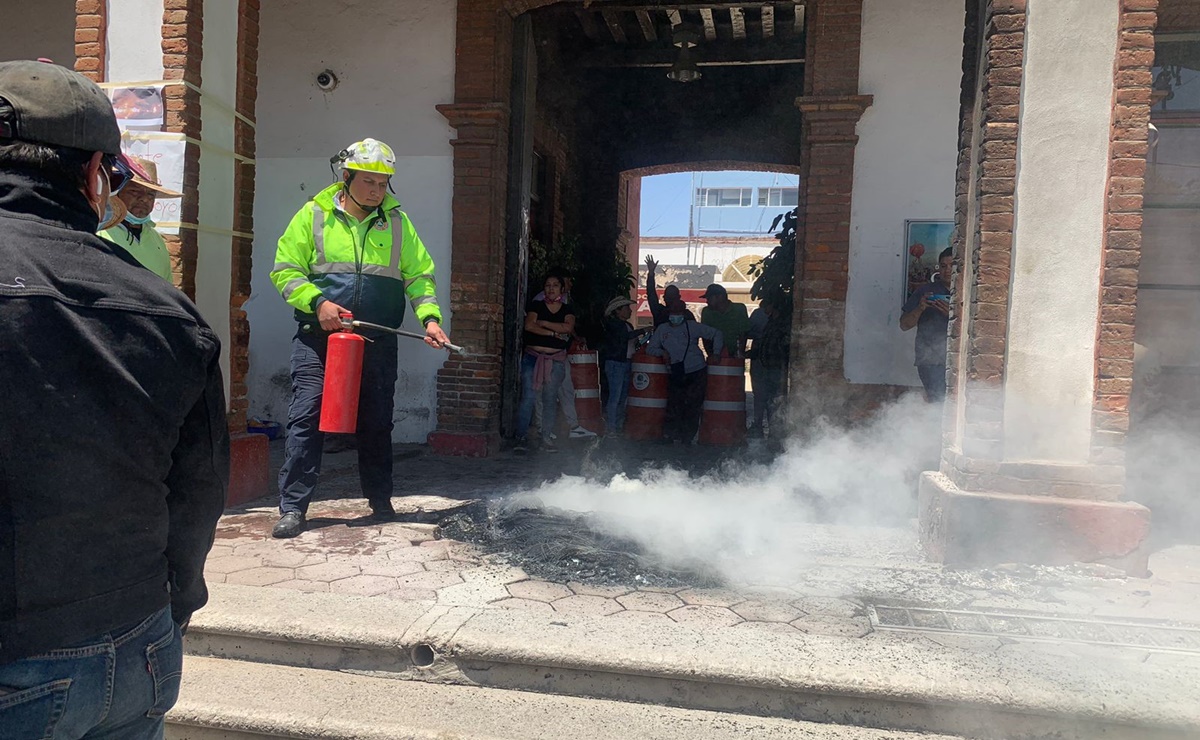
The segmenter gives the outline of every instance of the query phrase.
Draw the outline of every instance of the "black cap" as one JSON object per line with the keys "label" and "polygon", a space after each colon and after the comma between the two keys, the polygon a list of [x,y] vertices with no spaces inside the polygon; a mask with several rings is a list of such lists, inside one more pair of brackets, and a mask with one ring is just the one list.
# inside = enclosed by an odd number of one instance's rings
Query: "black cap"
{"label": "black cap", "polygon": [[723,296],[727,296],[727,291],[725,287],[719,284],[714,283],[709,285],[703,295],[704,297]]}
{"label": "black cap", "polygon": [[40,61],[19,60],[0,63],[0,96],[12,109],[11,121],[13,130],[2,132],[5,137],[27,142],[74,148],[89,152],[101,152],[115,156],[120,154],[120,133],[110,99],[96,84],[82,75],[58,65]]}

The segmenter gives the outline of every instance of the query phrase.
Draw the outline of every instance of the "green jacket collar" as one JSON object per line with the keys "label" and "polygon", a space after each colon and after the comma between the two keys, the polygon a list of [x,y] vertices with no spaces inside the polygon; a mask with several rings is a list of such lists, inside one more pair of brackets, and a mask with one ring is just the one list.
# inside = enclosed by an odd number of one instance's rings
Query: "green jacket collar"
{"label": "green jacket collar", "polygon": [[[322,190],[313,197],[313,201],[327,213],[332,213],[336,208],[334,196],[341,191],[344,186],[342,182],[336,182]],[[386,213],[392,210],[400,207],[400,203],[389,193],[387,193],[381,205],[383,212]]]}

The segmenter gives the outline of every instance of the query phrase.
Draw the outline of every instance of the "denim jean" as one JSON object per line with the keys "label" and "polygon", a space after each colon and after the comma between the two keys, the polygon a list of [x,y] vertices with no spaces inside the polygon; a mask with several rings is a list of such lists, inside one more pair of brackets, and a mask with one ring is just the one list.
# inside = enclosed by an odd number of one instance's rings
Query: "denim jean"
{"label": "denim jean", "polygon": [[556,398],[566,373],[566,361],[553,361],[551,377],[538,391],[534,391],[534,378],[537,358],[528,354],[523,354],[521,364],[521,375],[522,387],[520,404],[518,409],[516,435],[520,440],[525,438],[532,420],[536,400],[540,397],[542,403],[541,432],[543,440],[549,441],[557,420],[557,409]]}
{"label": "denim jean", "polygon": [[4,740],[55,740],[67,738],[89,740],[151,740],[163,738],[165,713],[175,704],[179,690],[182,666],[182,638],[167,607],[137,623],[73,645],[0,665],[0,737]]}
{"label": "denim jean", "polygon": [[608,386],[608,397],[605,407],[605,412],[607,427],[610,432],[619,432],[623,430],[630,379],[631,361],[605,360],[604,368]]}

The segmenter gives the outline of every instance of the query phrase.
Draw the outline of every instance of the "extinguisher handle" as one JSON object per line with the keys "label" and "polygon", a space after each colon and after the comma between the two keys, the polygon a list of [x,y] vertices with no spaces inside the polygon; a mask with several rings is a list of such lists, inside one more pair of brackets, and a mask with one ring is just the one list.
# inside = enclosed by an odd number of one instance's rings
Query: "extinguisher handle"
{"label": "extinguisher handle", "polygon": [[353,332],[355,324],[352,313],[348,311],[339,311],[339,320],[341,324],[341,330],[345,332]]}

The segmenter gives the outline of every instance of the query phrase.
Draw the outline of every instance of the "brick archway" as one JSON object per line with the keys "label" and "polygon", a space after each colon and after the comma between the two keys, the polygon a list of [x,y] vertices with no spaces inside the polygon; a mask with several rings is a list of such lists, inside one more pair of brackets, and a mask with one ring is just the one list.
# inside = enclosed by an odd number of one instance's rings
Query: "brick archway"
{"label": "brick archway", "polygon": [[[499,446],[503,366],[507,208],[514,37],[519,15],[557,4],[554,0],[459,0],[457,11],[457,58],[454,103],[438,107],[455,129],[451,305],[454,336],[476,352],[469,358],[451,358],[438,374],[437,429],[429,438],[434,450],[450,454],[485,455]],[[829,398],[829,381],[845,385],[842,369],[842,344],[849,251],[850,195],[856,124],[871,97],[858,95],[862,0],[810,0],[807,7],[808,24],[804,89],[796,91],[804,125],[794,133],[801,143],[801,222],[805,228],[805,257],[796,277],[804,301],[798,301],[793,356],[806,358],[794,366],[799,377],[820,382]],[[655,167],[693,166],[697,163],[670,163]]]}

